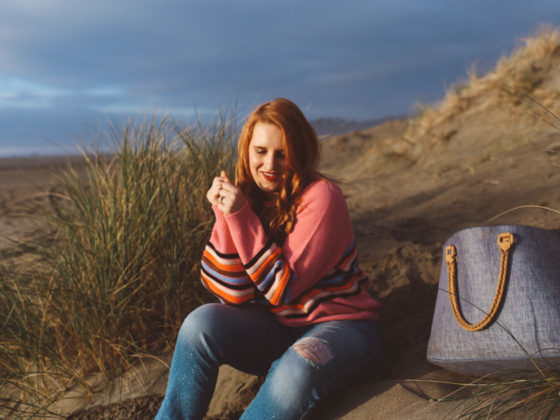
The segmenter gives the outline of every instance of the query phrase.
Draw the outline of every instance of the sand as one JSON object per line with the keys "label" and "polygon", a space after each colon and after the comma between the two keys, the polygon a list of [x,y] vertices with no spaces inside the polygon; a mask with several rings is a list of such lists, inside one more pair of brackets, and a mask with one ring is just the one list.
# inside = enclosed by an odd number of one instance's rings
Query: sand
{"label": "sand", "polygon": [[[365,381],[345,390],[317,407],[312,419],[437,419],[458,417],[457,406],[464,407],[471,396],[469,390],[453,394],[457,401],[437,402],[442,398],[456,391],[458,387],[442,383],[451,380],[467,382],[472,379],[447,372],[427,362],[426,353],[436,295],[443,243],[454,232],[463,228],[482,224],[499,214],[520,205],[531,204],[560,209],[558,189],[560,178],[560,132],[520,111],[512,124],[510,113],[499,104],[484,110],[484,119],[479,115],[463,121],[452,120],[438,128],[454,133],[444,142],[411,143],[403,138],[408,122],[404,120],[391,121],[370,129],[331,138],[324,142],[322,171],[339,181],[347,198],[359,246],[361,267],[370,277],[370,290],[383,304],[380,323],[384,335],[385,355],[379,369]],[[64,167],[63,158],[0,159],[0,251],[26,254],[6,237],[18,240],[33,237],[35,230],[36,217],[42,206],[50,205],[47,191],[56,187],[51,175],[46,176],[45,168],[55,172]],[[98,379],[98,391],[87,400],[73,393],[55,407],[73,419],[111,418],[116,419],[153,418],[164,393],[170,354],[163,354],[156,360],[148,360],[109,389]],[[219,419],[237,418],[258,388],[261,379],[244,374],[226,366],[222,368],[208,418]],[[517,223],[555,229],[560,228],[560,214],[533,208],[513,211],[490,222],[494,224]],[[524,418],[525,412],[508,413],[507,418]]]}
{"label": "sand", "polygon": [[[456,230],[486,224],[521,224],[550,229],[560,229],[560,117],[556,121],[534,102],[530,108],[512,93],[504,95],[504,86],[523,88],[559,116],[560,78],[560,34],[554,33],[530,42],[484,77],[474,77],[468,85],[450,91],[441,105],[412,119],[393,120],[368,129],[330,137],[323,141],[321,170],[340,184],[346,196],[358,244],[361,268],[369,275],[369,290],[383,304],[379,322],[384,336],[384,355],[379,367],[364,381],[344,390],[320,404],[312,415],[312,419],[430,419],[459,418],[461,412],[473,402],[472,388],[461,389],[449,382],[470,383],[473,379],[448,372],[429,363],[426,357],[444,243]],[[57,190],[55,175],[67,164],[68,158],[0,159],[0,254],[25,262],[29,252],[17,241],[35,239],[42,209],[54,205],[52,192]],[[74,389],[51,408],[72,419],[152,419],[164,395],[171,352],[142,359],[137,367],[112,384],[106,384],[96,375],[88,379],[94,392],[86,398]],[[207,419],[236,419],[253,397],[262,380],[223,366]],[[501,418],[524,419],[534,412],[535,406],[504,413]],[[80,158],[71,158],[71,164],[80,169]]]}
{"label": "sand", "polygon": [[[459,229],[486,224],[522,224],[551,229],[560,229],[560,214],[542,207],[560,210],[560,118],[554,118],[534,102],[527,108],[527,98],[518,92],[528,93],[555,114],[560,116],[560,34],[553,30],[530,40],[485,76],[472,75],[470,81],[450,90],[441,104],[412,119],[389,121],[372,128],[331,137],[323,142],[321,170],[339,182],[346,196],[358,242],[361,268],[369,275],[371,293],[383,303],[380,322],[384,337],[385,354],[379,368],[366,380],[343,391],[320,404],[312,415],[312,419],[455,419],[474,400],[470,388],[460,389],[448,382],[469,383],[472,379],[448,372],[427,362],[426,353],[436,296],[443,242]],[[17,242],[35,238],[39,212],[53,204],[49,191],[57,191],[52,174],[64,167],[67,158],[0,159],[0,254],[26,261],[26,249]],[[171,353],[143,359],[140,365],[109,386],[96,376],[89,379],[94,393],[86,398],[72,390],[52,408],[73,419],[153,419],[164,393]],[[220,371],[219,381],[207,419],[237,419],[258,388],[262,380],[224,366]],[[536,407],[522,408],[504,414],[501,418],[525,420]],[[71,161],[79,166],[79,157]]]}

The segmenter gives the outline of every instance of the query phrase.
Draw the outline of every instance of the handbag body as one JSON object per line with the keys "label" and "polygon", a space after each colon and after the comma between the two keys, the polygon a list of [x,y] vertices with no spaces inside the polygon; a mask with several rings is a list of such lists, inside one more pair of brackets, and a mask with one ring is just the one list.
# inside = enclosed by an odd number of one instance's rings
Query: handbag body
{"label": "handbag body", "polygon": [[470,228],[459,231],[451,236],[443,247],[443,256],[433,320],[427,352],[427,357],[430,362],[451,371],[472,376],[481,376],[493,373],[543,369],[560,367],[560,234],[556,231],[518,225],[500,225]]}

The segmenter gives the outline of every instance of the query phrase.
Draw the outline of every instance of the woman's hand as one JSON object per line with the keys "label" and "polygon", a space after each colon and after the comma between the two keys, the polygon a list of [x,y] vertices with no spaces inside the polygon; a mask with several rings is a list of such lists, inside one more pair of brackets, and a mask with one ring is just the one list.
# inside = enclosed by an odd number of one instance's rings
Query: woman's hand
{"label": "woman's hand", "polygon": [[225,181],[221,184],[221,188],[219,191],[218,208],[226,215],[228,215],[236,212],[242,208],[246,201],[246,200],[241,190],[230,181],[224,171],[222,173],[225,177]]}
{"label": "woman's hand", "polygon": [[227,215],[234,213],[242,208],[246,201],[246,200],[243,194],[229,179],[225,171],[222,171],[219,177],[215,177],[212,185],[207,194],[207,198],[212,205],[217,204],[218,209]]}
{"label": "woman's hand", "polygon": [[222,170],[220,176],[214,178],[212,185],[207,193],[207,198],[209,202],[210,202],[212,206],[218,203],[218,201],[220,198],[219,192],[227,178],[226,172]]}

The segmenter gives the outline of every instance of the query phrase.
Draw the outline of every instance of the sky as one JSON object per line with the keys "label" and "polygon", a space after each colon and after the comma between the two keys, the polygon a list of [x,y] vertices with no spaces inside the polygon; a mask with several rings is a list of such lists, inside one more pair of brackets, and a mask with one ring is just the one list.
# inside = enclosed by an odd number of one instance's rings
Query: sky
{"label": "sky", "polygon": [[544,24],[560,26],[560,0],[404,0],[381,1],[335,0],[110,0],[0,0],[0,156],[77,152],[73,144],[82,144],[93,132],[106,125],[165,113],[181,121],[192,121],[196,115],[204,119],[236,109],[241,118],[260,103],[276,97],[287,97],[299,105],[309,119],[330,118],[365,120],[413,114],[417,104],[436,103],[450,87],[465,80],[474,64],[481,74],[493,68],[500,56],[506,55]]}

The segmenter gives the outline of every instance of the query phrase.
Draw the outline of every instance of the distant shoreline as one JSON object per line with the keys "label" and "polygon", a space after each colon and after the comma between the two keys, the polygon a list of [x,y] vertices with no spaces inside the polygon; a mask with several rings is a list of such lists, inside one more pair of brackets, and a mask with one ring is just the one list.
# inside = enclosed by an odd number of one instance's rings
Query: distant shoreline
{"label": "distant shoreline", "polygon": [[0,172],[5,171],[47,168],[52,167],[56,167],[68,164],[74,165],[75,164],[80,164],[84,162],[84,155],[77,154],[73,155],[61,155],[36,155],[17,157],[4,157],[0,156]]}

